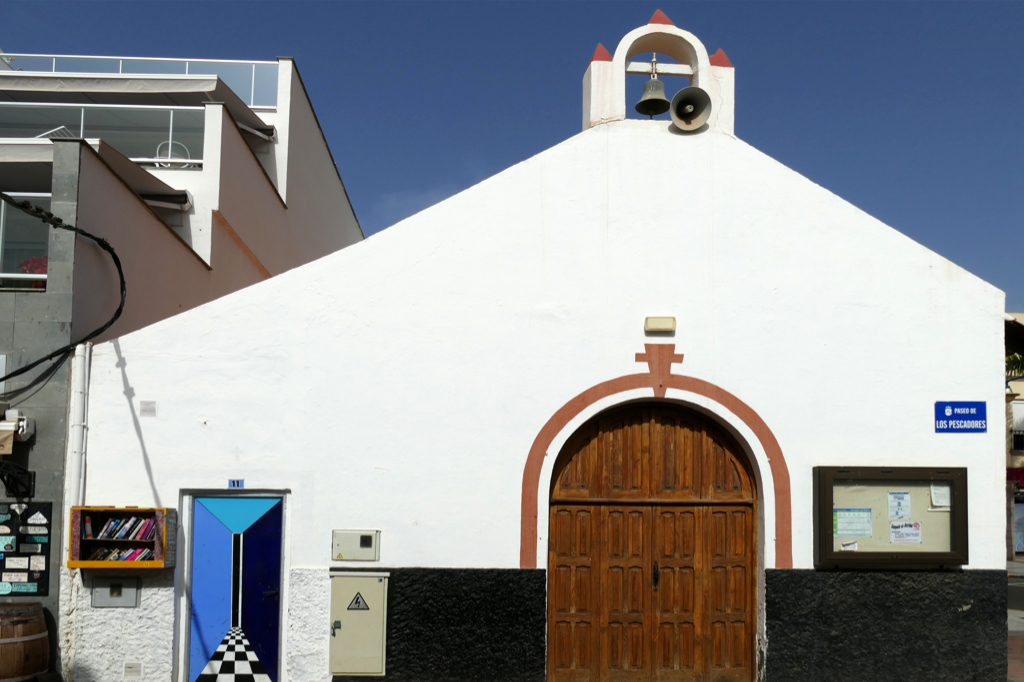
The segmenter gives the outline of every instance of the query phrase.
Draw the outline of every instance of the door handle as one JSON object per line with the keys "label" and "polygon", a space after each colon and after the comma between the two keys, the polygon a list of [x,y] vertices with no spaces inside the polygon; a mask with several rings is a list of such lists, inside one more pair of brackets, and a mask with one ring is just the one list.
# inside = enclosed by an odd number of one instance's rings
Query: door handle
{"label": "door handle", "polygon": [[658,587],[660,577],[659,566],[656,560],[653,567],[653,586],[656,591]]}
{"label": "door handle", "polygon": [[341,630],[341,621],[335,620],[331,627],[331,636],[334,637],[336,636],[336,630]]}

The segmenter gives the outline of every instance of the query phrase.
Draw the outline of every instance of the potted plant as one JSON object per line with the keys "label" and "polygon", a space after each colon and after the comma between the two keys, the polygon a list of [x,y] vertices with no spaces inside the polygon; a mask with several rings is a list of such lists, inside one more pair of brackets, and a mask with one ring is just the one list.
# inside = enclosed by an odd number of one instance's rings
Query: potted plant
{"label": "potted plant", "polygon": [[[27,258],[20,263],[17,268],[20,272],[30,274],[46,274],[48,265],[48,256],[36,256]],[[32,282],[32,288],[36,288],[45,289],[46,285],[45,280],[36,280]]]}

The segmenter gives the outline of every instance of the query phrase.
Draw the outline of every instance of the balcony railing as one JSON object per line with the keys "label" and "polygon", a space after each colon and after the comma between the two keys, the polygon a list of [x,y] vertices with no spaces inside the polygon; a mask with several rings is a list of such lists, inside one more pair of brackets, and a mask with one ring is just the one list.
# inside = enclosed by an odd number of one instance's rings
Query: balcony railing
{"label": "balcony railing", "polygon": [[277,107],[278,62],[260,61],[204,60],[181,60],[152,58],[51,55],[3,53],[0,58],[10,69],[31,72],[111,74],[166,75],[216,75],[236,94],[251,107]]}
{"label": "balcony railing", "polygon": [[[48,232],[50,228],[45,224],[4,202],[0,202],[0,288],[45,289],[46,285],[48,264]],[[51,194],[25,193],[11,193],[12,199],[26,199],[33,204],[50,210]]]}
{"label": "balcony railing", "polygon": [[121,153],[140,164],[180,168],[200,168],[202,164],[205,111],[204,107],[165,107],[114,105],[46,104],[13,102],[0,102],[0,138],[101,138]]}

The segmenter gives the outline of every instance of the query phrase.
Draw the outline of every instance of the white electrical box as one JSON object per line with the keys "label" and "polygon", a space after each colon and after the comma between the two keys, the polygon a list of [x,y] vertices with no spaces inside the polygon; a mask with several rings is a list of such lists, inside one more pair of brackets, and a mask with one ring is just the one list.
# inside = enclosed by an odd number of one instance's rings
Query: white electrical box
{"label": "white electrical box", "polygon": [[385,672],[385,654],[387,591],[389,573],[365,572],[331,572],[330,637],[329,662],[331,675],[354,675],[383,676]]}
{"label": "white electrical box", "polygon": [[338,561],[379,561],[380,530],[342,530],[334,529],[332,537],[332,559]]}

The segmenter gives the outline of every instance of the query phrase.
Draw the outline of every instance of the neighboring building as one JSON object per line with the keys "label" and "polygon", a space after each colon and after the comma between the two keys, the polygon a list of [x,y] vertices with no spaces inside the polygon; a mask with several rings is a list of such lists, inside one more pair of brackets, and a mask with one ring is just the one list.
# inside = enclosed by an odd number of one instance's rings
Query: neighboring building
{"label": "neighboring building", "polygon": [[[624,37],[612,57],[600,46],[585,75],[583,132],[342,252],[95,347],[90,375],[86,505],[164,507],[180,513],[175,570],[129,572],[142,577],[140,606],[115,612],[90,605],[101,591],[87,571],[70,572],[67,677],[81,681],[118,679],[127,663],[147,680],[203,682],[227,671],[216,651],[245,639],[271,681],[309,682],[362,671],[397,680],[926,680],[1001,679],[1006,675],[1003,430],[937,434],[939,401],[972,401],[1002,413],[1003,293],[741,141],[733,134],[734,68],[661,14]],[[815,523],[815,467],[966,469],[966,486],[951,495],[938,486],[906,508],[898,486],[873,507],[846,505],[868,532],[840,548],[854,557],[873,543],[957,546],[966,556],[938,570],[817,571],[815,539],[839,552],[837,530]],[[647,69],[629,58],[652,49],[673,58],[658,73],[691,77],[712,104],[706,124],[685,134],[665,120],[626,120],[626,73]],[[891,522],[905,513],[918,528],[901,536]],[[955,512],[971,551],[948,528]]]}
{"label": "neighboring building", "polygon": [[[1024,480],[1024,380],[1007,381],[1007,454],[1006,458],[1007,476],[1007,560],[1013,560],[1017,554],[1024,554],[1024,491],[1020,488]],[[1014,312],[1006,314],[1005,327],[1005,356],[1024,353],[1024,313]]]}
{"label": "neighboring building", "polygon": [[[262,62],[52,56],[0,54],[0,190],[49,209],[57,216],[110,242],[123,263],[128,296],[122,317],[98,339],[116,338],[310,262],[362,240],[361,230],[297,69],[291,58]],[[118,280],[110,258],[89,240],[55,230],[5,204],[0,204],[0,367],[10,371],[81,338],[107,320],[118,305]],[[35,439],[16,445],[10,461],[36,473],[34,502],[52,503],[51,533],[61,533],[68,429],[84,429],[74,409],[69,413],[68,367],[64,365],[39,389],[9,397],[12,404],[36,422]],[[16,588],[0,601],[42,595],[41,601],[53,618],[61,621],[58,597],[59,546],[51,543],[46,573]],[[39,376],[43,370],[8,382],[7,391],[18,389]],[[3,513],[10,499],[0,499]]]}

